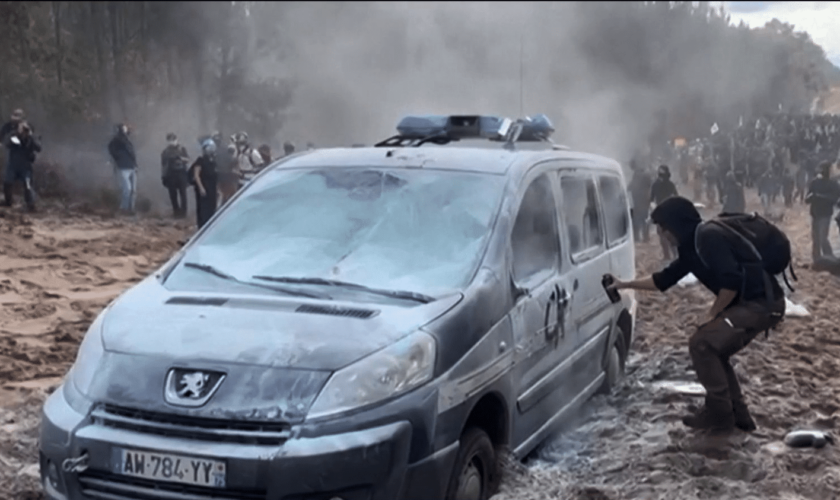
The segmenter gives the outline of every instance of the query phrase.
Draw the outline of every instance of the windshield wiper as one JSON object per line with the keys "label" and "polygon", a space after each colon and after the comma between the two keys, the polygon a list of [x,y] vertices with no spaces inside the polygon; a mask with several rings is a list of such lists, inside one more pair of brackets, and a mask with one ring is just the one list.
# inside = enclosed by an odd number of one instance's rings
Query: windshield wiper
{"label": "windshield wiper", "polygon": [[320,278],[305,278],[285,277],[263,276],[251,276],[255,279],[274,282],[294,284],[305,284],[331,286],[361,291],[384,296],[401,299],[411,300],[425,304],[435,301],[434,298],[417,292],[393,290],[387,290],[371,288],[363,285],[335,280]]}
{"label": "windshield wiper", "polygon": [[316,294],[308,292],[299,291],[282,287],[271,286],[258,283],[243,281],[212,266],[207,264],[189,262],[182,264],[187,267],[203,271],[223,279],[245,285],[283,293],[290,295],[311,298],[315,299],[332,300],[330,296],[323,294]]}

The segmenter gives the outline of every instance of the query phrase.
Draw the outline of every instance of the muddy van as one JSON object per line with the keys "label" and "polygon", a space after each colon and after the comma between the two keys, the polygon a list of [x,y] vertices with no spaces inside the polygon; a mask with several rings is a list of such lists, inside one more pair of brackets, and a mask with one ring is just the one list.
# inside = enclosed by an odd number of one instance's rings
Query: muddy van
{"label": "muddy van", "polygon": [[411,116],[401,121],[397,134],[371,147],[309,150],[281,159],[262,171],[157,271],[110,303],[91,325],[63,385],[45,401],[40,438],[40,468],[44,492],[48,499],[425,500],[485,500],[498,485],[497,460],[502,449],[523,457],[547,437],[571,412],[598,391],[608,391],[621,375],[633,334],[635,303],[632,293],[612,304],[600,283],[605,272],[626,280],[634,279],[634,255],[624,178],[617,162],[553,145],[549,120],[541,115],[521,121],[481,116]]}

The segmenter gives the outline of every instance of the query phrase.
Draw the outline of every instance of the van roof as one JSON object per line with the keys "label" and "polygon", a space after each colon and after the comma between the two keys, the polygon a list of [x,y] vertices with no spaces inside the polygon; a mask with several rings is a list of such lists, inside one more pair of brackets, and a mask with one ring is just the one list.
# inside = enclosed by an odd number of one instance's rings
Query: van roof
{"label": "van roof", "polygon": [[502,148],[435,146],[423,147],[375,147],[329,148],[303,152],[288,158],[275,165],[281,165],[285,168],[309,168],[330,166],[339,167],[373,167],[377,168],[398,167],[430,168],[447,170],[484,173],[498,175],[506,175],[520,169],[526,169],[538,162],[548,160],[582,160],[590,167],[614,172],[622,169],[615,160],[597,155],[567,150],[557,150],[546,148],[538,150],[520,149],[511,151]]}

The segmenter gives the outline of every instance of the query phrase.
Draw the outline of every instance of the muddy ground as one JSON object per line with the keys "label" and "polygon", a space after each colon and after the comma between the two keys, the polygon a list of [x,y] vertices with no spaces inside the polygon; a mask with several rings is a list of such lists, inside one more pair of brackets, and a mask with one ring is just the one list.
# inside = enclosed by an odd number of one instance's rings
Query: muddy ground
{"label": "muddy ground", "polygon": [[[661,381],[694,381],[685,345],[689,330],[710,304],[710,295],[700,286],[677,287],[666,295],[640,295],[640,316],[625,379],[612,395],[591,400],[576,425],[542,447],[526,464],[507,463],[501,491],[493,500],[746,499],[840,499],[840,455],[833,445],[822,449],[789,450],[780,442],[788,431],[802,426],[834,430],[840,414],[840,278],[808,269],[810,251],[809,222],[805,208],[798,206],[788,212],[782,225],[794,241],[799,280],[790,299],[812,312],[807,318],[790,318],[766,340],[762,335],[735,359],[759,431],[712,438],[685,430],[679,420],[690,404],[701,404],[701,398],[677,394],[657,387]],[[41,403],[68,370],[86,327],[104,305],[164,261],[192,231],[188,224],[150,217],[134,220],[71,212],[52,208],[35,215],[22,215],[17,209],[0,212],[0,474],[0,499],[41,499],[37,465],[37,430]],[[638,245],[638,272],[643,275],[661,265],[658,247],[653,243]]]}

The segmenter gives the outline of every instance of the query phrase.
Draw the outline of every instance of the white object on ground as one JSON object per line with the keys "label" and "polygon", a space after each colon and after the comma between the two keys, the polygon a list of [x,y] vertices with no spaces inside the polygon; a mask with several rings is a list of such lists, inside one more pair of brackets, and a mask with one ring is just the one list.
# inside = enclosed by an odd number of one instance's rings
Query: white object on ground
{"label": "white object on ground", "polygon": [[682,279],[678,282],[678,286],[685,287],[694,285],[698,283],[698,279],[696,277],[693,273],[690,273],[687,275]]}
{"label": "white object on ground", "polygon": [[705,396],[706,392],[704,388],[701,384],[693,382],[665,381],[659,381],[652,384],[654,388],[695,396]]}
{"label": "white object on ground", "polygon": [[803,306],[792,302],[786,296],[785,301],[786,302],[785,315],[787,317],[806,317],[810,316],[810,312]]}

